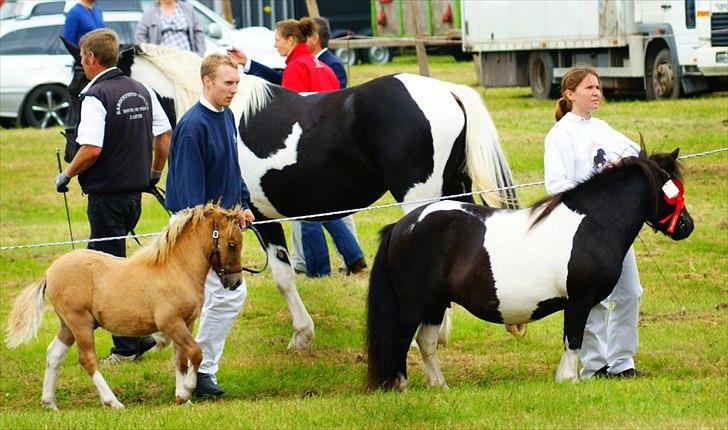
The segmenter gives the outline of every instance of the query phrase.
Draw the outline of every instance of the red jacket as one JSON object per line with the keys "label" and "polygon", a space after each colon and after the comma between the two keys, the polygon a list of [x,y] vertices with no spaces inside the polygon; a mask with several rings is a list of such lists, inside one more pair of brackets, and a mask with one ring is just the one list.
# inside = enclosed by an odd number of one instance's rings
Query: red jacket
{"label": "red jacket", "polygon": [[299,92],[317,92],[339,90],[339,82],[334,73],[328,66],[314,57],[310,52],[305,43],[300,43],[293,48],[286,60],[286,67],[283,72],[281,85],[285,88]]}

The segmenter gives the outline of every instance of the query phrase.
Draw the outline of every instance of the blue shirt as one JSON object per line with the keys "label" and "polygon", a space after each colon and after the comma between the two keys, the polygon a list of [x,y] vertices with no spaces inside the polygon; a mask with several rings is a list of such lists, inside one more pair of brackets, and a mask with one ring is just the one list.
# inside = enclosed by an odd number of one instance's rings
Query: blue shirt
{"label": "blue shirt", "polygon": [[102,11],[98,6],[94,4],[91,10],[79,3],[70,9],[65,19],[63,37],[78,46],[81,37],[92,30],[105,27]]}
{"label": "blue shirt", "polygon": [[237,134],[232,111],[225,107],[222,112],[215,112],[198,102],[184,114],[174,129],[168,162],[169,168],[166,185],[165,205],[170,211],[175,212],[210,202],[216,203],[219,199],[222,207],[231,208],[237,204],[249,208],[249,191],[241,176],[237,148]]}

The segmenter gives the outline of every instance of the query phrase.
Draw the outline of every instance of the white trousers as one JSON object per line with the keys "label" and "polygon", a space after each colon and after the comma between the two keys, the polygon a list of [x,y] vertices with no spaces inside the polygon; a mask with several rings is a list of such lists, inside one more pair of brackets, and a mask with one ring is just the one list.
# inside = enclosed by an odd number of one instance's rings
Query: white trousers
{"label": "white trousers", "polygon": [[[201,348],[203,356],[199,372],[210,374],[213,380],[217,383],[215,376],[222,353],[227,335],[243,307],[247,292],[245,278],[239,287],[233,291],[225,289],[218,275],[210,268],[205,281],[205,292],[198,331],[195,339]],[[178,215],[174,213],[170,218],[170,223],[177,219]]]}
{"label": "white trousers", "polygon": [[[291,243],[289,255],[291,260],[291,264],[294,269],[299,272],[306,272],[306,266],[301,237],[301,222],[293,221],[291,224]],[[341,219],[357,241],[358,241],[354,220],[352,214]],[[338,251],[337,252],[340,257],[342,262],[340,267],[346,270],[347,268],[344,259]]]}
{"label": "white trousers", "polygon": [[226,338],[242,308],[247,294],[247,288],[244,278],[241,285],[234,291],[225,289],[219,277],[214,271],[210,270],[205,281],[205,296],[200,318],[199,328],[195,339],[201,347],[203,358],[198,372],[206,373],[212,375],[213,381],[217,382],[215,376],[225,343]]}
{"label": "white trousers", "polygon": [[583,365],[581,372],[581,378],[589,378],[598,370],[608,364],[610,373],[618,373],[634,367],[634,359],[638,346],[638,322],[640,298],[643,290],[640,284],[637,265],[633,247],[630,247],[623,262],[622,273],[612,293],[592,309],[587,320],[581,349],[579,355]]}

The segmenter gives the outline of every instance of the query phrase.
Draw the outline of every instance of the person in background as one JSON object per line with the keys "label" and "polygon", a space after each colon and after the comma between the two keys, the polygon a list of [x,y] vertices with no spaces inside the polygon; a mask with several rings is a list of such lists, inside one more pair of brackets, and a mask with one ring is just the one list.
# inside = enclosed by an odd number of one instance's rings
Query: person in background
{"label": "person in background", "polygon": [[[619,158],[639,155],[640,146],[612,128],[605,122],[592,116],[592,112],[600,107],[602,100],[600,80],[596,71],[589,66],[573,66],[564,76],[561,82],[562,97],[558,100],[555,114],[556,122],[545,138],[544,166],[546,192],[553,194],[570,189],[611,164],[619,162]],[[612,293],[591,310],[586,324],[580,356],[583,366],[581,378],[617,376],[622,377],[634,377],[640,375],[635,369],[634,357],[638,346],[638,322],[640,298],[642,291],[633,247],[630,247],[625,257],[621,275]]]}
{"label": "person in background", "polygon": [[199,56],[203,56],[206,48],[203,30],[191,5],[184,1],[170,0],[157,0],[146,9],[137,27],[136,38],[138,43],[147,43],[170,46],[182,50],[194,52]]}
{"label": "person in background", "polygon": [[[81,92],[80,120],[76,140],[80,147],[69,165],[55,178],[57,192],[65,192],[72,177],[77,176],[83,192],[88,195],[87,213],[91,231],[91,239],[124,236],[134,229],[141,215],[141,192],[158,182],[167,159],[171,132],[170,123],[152,89],[126,76],[116,67],[119,51],[118,35],[111,29],[98,29],[85,34],[80,41],[81,65],[90,82]],[[156,344],[151,335],[140,338],[112,336],[114,345],[109,356],[100,361],[103,366],[136,359]],[[124,239],[89,242],[88,248],[120,257],[126,257],[126,244]]]}
{"label": "person in background", "polygon": [[71,8],[65,18],[63,33],[63,37],[67,40],[78,46],[80,42],[81,37],[87,33],[93,30],[105,27],[102,10],[99,6],[95,4],[95,0],[80,0],[79,3]]}
{"label": "person in background", "polygon": [[[330,274],[330,265],[322,225],[327,225],[317,222],[291,222],[291,263],[297,272],[305,272],[311,276],[325,276]],[[330,67],[338,80],[339,88],[345,88],[347,84],[346,72],[342,63],[327,47],[331,35],[328,21],[324,18],[318,17],[314,18],[304,18],[312,21],[316,24],[316,29],[307,37],[305,42],[311,54],[317,59]],[[284,72],[279,72],[248,58],[243,51],[233,49],[229,51],[231,55],[243,68],[244,73],[255,75],[281,86]],[[347,263],[346,257],[335,240],[336,247],[343,260],[343,266],[338,270],[350,273],[356,273],[366,267],[366,261],[362,258],[352,269]],[[309,249],[309,254],[314,255],[315,260],[311,265],[307,264],[306,256],[301,237],[303,228],[307,229],[307,238],[314,243],[314,249]],[[349,215],[340,219],[349,231],[355,243],[357,241],[356,232],[353,216]],[[338,220],[331,222],[329,232],[334,231],[339,228]],[[279,53],[283,54],[279,49]]]}
{"label": "person in background", "polygon": [[[183,115],[175,128],[172,139],[165,205],[173,213],[209,202],[218,202],[221,206],[229,209],[239,205],[245,208],[243,214],[248,224],[255,219],[250,209],[249,193],[240,171],[237,148],[237,130],[232,112],[228,107],[237,91],[237,86],[240,79],[236,62],[225,54],[210,54],[203,59],[200,72],[203,85],[203,93],[198,102]],[[220,396],[225,392],[218,386],[216,375],[227,335],[242,309],[247,293],[245,281],[235,290],[225,290],[218,275],[211,268],[205,281],[205,295],[196,340],[202,349],[203,357],[197,377],[196,394]]]}

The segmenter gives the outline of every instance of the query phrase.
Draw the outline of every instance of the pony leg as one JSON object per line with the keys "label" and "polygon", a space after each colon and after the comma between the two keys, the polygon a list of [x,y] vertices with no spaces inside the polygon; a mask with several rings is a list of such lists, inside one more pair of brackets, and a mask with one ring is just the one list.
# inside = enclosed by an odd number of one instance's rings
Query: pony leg
{"label": "pony leg", "polygon": [[442,321],[442,324],[439,325],[439,330],[437,340],[438,345],[447,346],[452,325],[451,309],[446,307]]}
{"label": "pony leg", "polygon": [[584,329],[588,315],[592,307],[589,298],[577,300],[569,300],[564,311],[564,351],[557,370],[555,379],[557,383],[565,380],[578,381],[578,355],[582,345]]}
{"label": "pony leg", "polygon": [[[102,403],[116,409],[124,408],[123,404],[119,402],[101,374],[98,369],[94,343],[92,319],[90,315],[85,318],[76,315],[76,322],[67,317],[67,323],[75,338],[78,346],[79,361],[81,365],[92,379],[99,393]],[[88,321],[81,321],[82,318]]]}
{"label": "pony leg", "polygon": [[288,345],[288,349],[306,349],[311,347],[315,338],[314,323],[304,305],[296,288],[295,281],[295,273],[289,261],[287,252],[284,247],[269,243],[267,251],[272,273],[277,287],[285,299],[288,307],[291,314],[294,333]]}
{"label": "pony leg", "polygon": [[447,384],[441,372],[437,358],[436,351],[441,332],[442,334],[441,326],[435,325],[423,324],[419,328],[416,339],[423,361],[425,367],[427,383],[429,387],[439,387],[448,388]]}
{"label": "pony leg", "polygon": [[180,319],[176,319],[163,324],[158,323],[158,328],[174,342],[174,356],[176,368],[176,378],[177,384],[175,392],[176,398],[178,404],[186,403],[196,386],[198,370],[202,361],[202,351],[200,347],[194,339],[190,332],[191,324],[186,324]]}
{"label": "pony leg", "polygon": [[71,332],[61,319],[61,328],[58,334],[49,345],[47,349],[47,361],[44,378],[42,397],[42,405],[53,410],[57,410],[55,394],[56,390],[56,383],[59,367],[66,357],[68,350],[74,343],[74,338]]}

